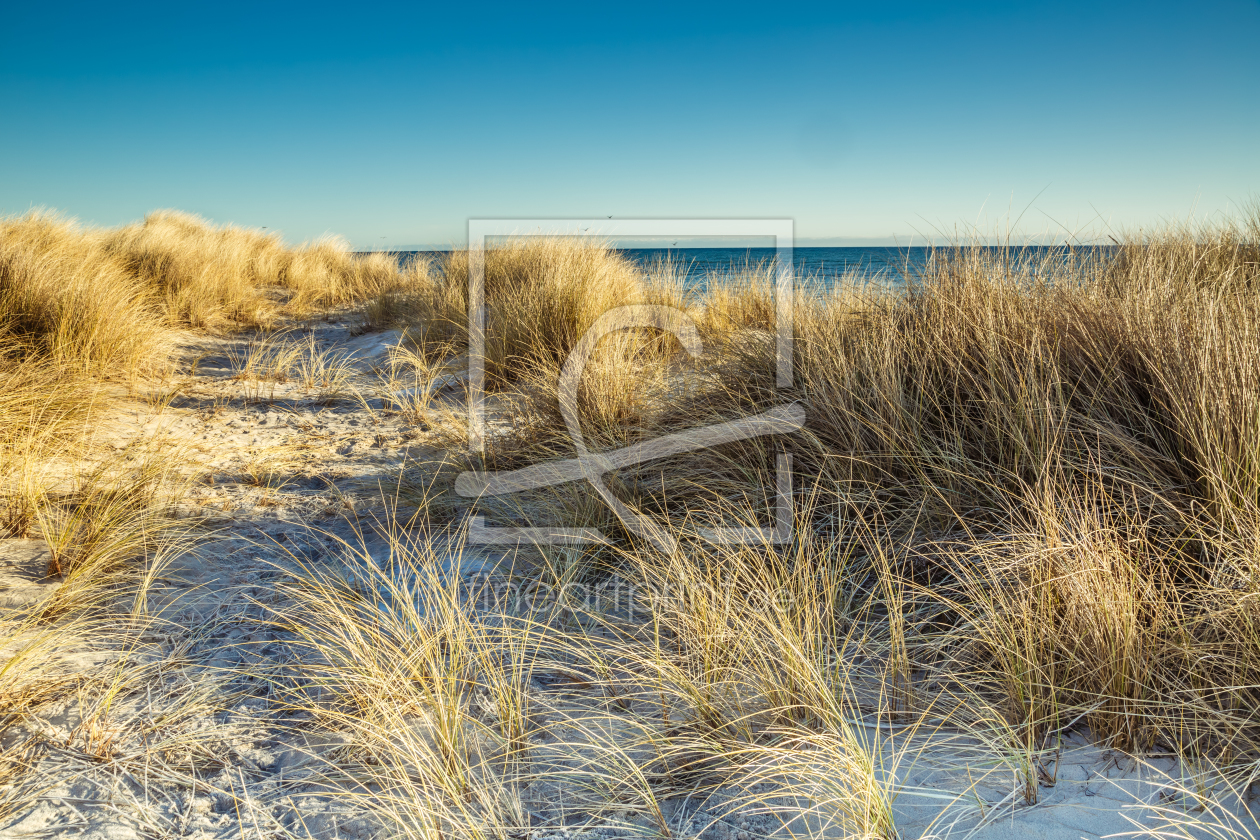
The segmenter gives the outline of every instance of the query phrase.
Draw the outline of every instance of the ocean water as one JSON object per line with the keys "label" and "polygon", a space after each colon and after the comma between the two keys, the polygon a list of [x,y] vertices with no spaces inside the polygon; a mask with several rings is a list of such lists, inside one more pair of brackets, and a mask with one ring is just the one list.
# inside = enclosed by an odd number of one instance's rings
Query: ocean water
{"label": "ocean water", "polygon": [[[795,275],[798,279],[815,278],[829,280],[844,274],[858,274],[897,281],[922,270],[926,266],[930,253],[929,248],[863,247],[799,247],[793,249],[792,258]],[[629,248],[621,251],[633,260],[645,266],[663,259],[670,259],[684,268],[686,277],[694,281],[712,281],[746,266],[773,262],[776,255],[774,248],[687,248],[683,249]]]}
{"label": "ocean water", "polygon": [[[796,280],[828,285],[841,275],[860,276],[875,281],[898,285],[922,272],[933,257],[934,249],[925,246],[891,247],[797,247],[791,252]],[[745,266],[774,262],[776,253],[774,248],[624,248],[622,253],[645,268],[661,260],[672,260],[682,271],[689,286],[702,289],[712,283],[719,283]],[[1056,260],[1080,259],[1084,257],[1105,257],[1113,249],[1099,246],[1070,249],[1063,246],[969,246],[992,252],[992,256],[1037,262],[1045,258]],[[421,255],[436,255],[441,252],[413,251],[397,253],[403,262]]]}

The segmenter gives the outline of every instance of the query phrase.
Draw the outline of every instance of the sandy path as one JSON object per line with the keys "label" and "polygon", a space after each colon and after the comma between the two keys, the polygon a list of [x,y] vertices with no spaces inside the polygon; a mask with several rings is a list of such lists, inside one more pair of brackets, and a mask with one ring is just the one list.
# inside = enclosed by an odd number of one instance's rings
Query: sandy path
{"label": "sandy path", "polygon": [[[115,838],[153,836],[367,836],[368,824],[353,808],[303,782],[320,754],[339,745],[336,735],[304,732],[273,690],[287,669],[297,674],[289,637],[271,622],[268,610],[280,601],[274,587],[298,561],[337,566],[339,538],[354,541],[356,528],[369,536],[382,495],[394,488],[403,462],[424,455],[424,424],[385,409],[373,368],[387,364],[386,351],[398,334],[352,335],[351,322],[332,322],[307,330],[319,349],[353,357],[353,377],[335,389],[236,377],[250,340],[189,337],[180,349],[184,364],[174,398],[131,402],[106,441],[119,451],[140,439],[159,440],[203,477],[190,488],[182,506],[187,514],[204,522],[202,543],[164,567],[150,595],[156,619],[135,648],[122,654],[107,641],[69,657],[71,668],[83,677],[122,686],[98,738],[81,726],[86,714],[75,696],[47,706],[39,718],[10,727],[1,745],[22,772],[6,774],[0,837],[80,835]],[[54,585],[39,581],[48,551],[38,541],[12,540],[0,544],[0,597],[17,604],[40,598]]]}

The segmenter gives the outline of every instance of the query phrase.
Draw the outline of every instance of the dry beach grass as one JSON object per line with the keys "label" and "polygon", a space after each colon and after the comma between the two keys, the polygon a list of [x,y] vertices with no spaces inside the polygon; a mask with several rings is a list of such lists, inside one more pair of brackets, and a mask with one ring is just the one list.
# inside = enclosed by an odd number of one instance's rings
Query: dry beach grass
{"label": "dry beach grass", "polygon": [[[466,454],[467,416],[455,371],[467,347],[467,252],[402,266],[325,242],[289,249],[277,237],[161,212],[119,231],[87,230],[45,214],[0,224],[0,336],[7,387],[0,403],[5,548],[45,563],[3,613],[0,831],[47,831],[58,825],[163,836],[786,837],[1000,836],[1012,819],[1034,837],[1129,831],[1161,836],[1255,837],[1250,788],[1260,763],[1260,235],[1257,219],[1129,237],[1108,253],[944,248],[904,287],[847,277],[797,294],[793,387],[775,388],[771,266],[748,264],[702,295],[684,288],[677,263],[640,268],[599,242],[527,237],[486,251],[489,430],[484,460]],[[702,352],[649,328],[611,334],[588,363],[574,402],[587,446],[601,452],[792,403],[805,408],[805,428],[777,443],[792,459],[794,536],[787,544],[721,545],[705,538],[705,527],[766,520],[778,449],[764,437],[622,469],[607,478],[617,497],[665,525],[669,543],[645,542],[579,484],[496,499],[462,500],[450,487],[458,469],[507,469],[575,455],[556,388],[565,360],[603,312],[630,304],[670,305],[692,320]],[[502,524],[600,527],[606,544],[493,550],[464,543],[471,510]],[[1100,807],[1099,786],[1126,790],[1132,808]]]}

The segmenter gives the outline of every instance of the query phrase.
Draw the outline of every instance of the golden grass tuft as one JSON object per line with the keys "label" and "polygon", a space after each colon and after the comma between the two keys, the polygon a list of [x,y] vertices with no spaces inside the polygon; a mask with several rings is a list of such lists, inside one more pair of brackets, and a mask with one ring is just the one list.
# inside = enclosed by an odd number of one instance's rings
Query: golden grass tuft
{"label": "golden grass tuft", "polygon": [[193,215],[160,210],[139,223],[112,230],[86,229],[50,213],[38,212],[0,222],[0,331],[60,364],[75,366],[97,376],[130,377],[151,372],[166,363],[164,341],[170,328],[267,327],[283,315],[297,315],[377,298],[407,283],[390,254],[354,255],[344,241],[328,238],[294,248],[285,245],[278,235],[229,225],[216,227]]}
{"label": "golden grass tuft", "polygon": [[164,323],[145,286],[95,237],[89,235],[70,222],[46,213],[33,213],[23,218],[0,222],[0,335],[49,359],[54,366],[71,367],[96,376],[135,376],[163,363]]}
{"label": "golden grass tuft", "polygon": [[[650,282],[628,258],[599,241],[550,237],[523,237],[492,245],[484,251],[485,298],[487,311],[485,360],[488,383],[495,388],[544,371],[557,371],[584,333],[606,312],[625,305],[665,302],[673,289]],[[374,306],[379,321],[408,323],[413,339],[429,349],[465,350],[468,338],[469,251],[452,250],[433,261],[419,261],[406,269],[399,290],[381,297]]]}
{"label": "golden grass tuft", "polygon": [[[674,349],[645,365],[642,340],[622,345],[610,337],[583,379],[577,403],[596,448],[719,422],[795,400],[807,408],[807,427],[786,444],[794,457],[800,530],[868,563],[864,579],[829,580],[822,553],[795,557],[840,604],[854,585],[866,593],[865,615],[891,615],[881,643],[891,709],[936,705],[961,724],[996,726],[993,737],[1031,756],[1065,726],[1087,727],[1099,741],[1133,751],[1161,749],[1228,759],[1260,750],[1260,624],[1255,615],[1260,509],[1260,225],[1251,220],[1131,237],[1113,249],[996,249],[964,245],[936,250],[924,271],[899,288],[840,280],[830,289],[799,290],[796,307],[795,384],[786,394],[775,389],[771,277],[768,266],[735,266],[732,283],[680,304],[700,327],[707,353],[694,360]],[[772,450],[759,440],[619,472],[609,480],[624,501],[663,518],[680,538],[721,510],[766,513],[764,497],[772,483]],[[592,315],[582,313],[545,337],[534,328],[505,333],[505,348],[539,334],[535,345],[510,352],[531,362],[529,412],[488,446],[489,465],[498,469],[573,454],[556,406],[557,357]],[[696,648],[738,661],[699,668],[693,679],[747,679],[761,667],[743,647],[757,636],[743,623]],[[514,519],[541,524],[588,524],[592,517],[580,493],[555,492],[512,509]],[[569,247],[529,244],[512,253],[534,278],[553,277],[534,260],[565,254],[553,269],[571,265]],[[670,564],[622,533],[616,539],[656,583]],[[642,292],[613,277],[587,298],[617,303]],[[714,604],[696,626],[733,627],[734,606]],[[488,306],[506,308],[519,288],[487,286]],[[794,685],[791,677],[774,671],[758,683],[769,693]],[[730,568],[756,568],[754,557],[726,558]],[[780,639],[775,655],[795,648]],[[626,565],[605,553],[606,566]]]}
{"label": "golden grass tuft", "polygon": [[141,222],[103,235],[103,246],[159,297],[169,322],[197,327],[217,327],[231,322],[255,327],[269,325],[283,309],[299,315],[315,308],[340,305],[378,295],[395,283],[399,274],[394,260],[386,254],[355,255],[344,241],[330,237],[294,248],[286,247],[278,235],[229,225],[216,227],[195,216],[175,211],[157,211]]}

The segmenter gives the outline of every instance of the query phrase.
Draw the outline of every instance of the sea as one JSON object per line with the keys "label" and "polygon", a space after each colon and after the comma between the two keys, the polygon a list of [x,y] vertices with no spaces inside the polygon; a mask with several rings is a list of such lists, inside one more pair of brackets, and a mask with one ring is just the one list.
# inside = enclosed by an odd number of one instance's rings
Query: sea
{"label": "sea", "polygon": [[[840,277],[858,278],[885,284],[900,285],[924,272],[932,259],[938,258],[944,249],[928,247],[839,246],[835,247],[796,247],[791,251],[796,280],[827,286]],[[690,247],[686,248],[624,248],[619,250],[632,260],[646,268],[663,260],[675,263],[689,288],[703,289],[735,274],[744,266],[772,263],[777,255],[774,248]],[[1018,246],[965,246],[990,252],[992,257],[1022,261],[1026,260],[1035,265],[1091,257],[1105,257],[1115,249],[1111,246],[1070,247],[1059,245],[1022,245]],[[438,257],[439,251],[405,251],[396,253],[403,262],[425,255]]]}

